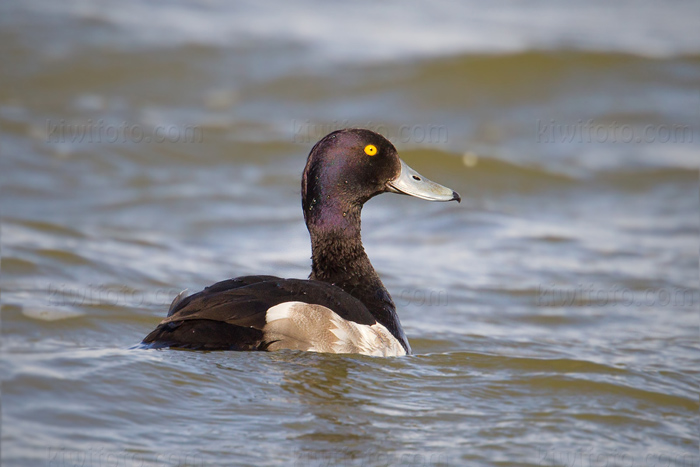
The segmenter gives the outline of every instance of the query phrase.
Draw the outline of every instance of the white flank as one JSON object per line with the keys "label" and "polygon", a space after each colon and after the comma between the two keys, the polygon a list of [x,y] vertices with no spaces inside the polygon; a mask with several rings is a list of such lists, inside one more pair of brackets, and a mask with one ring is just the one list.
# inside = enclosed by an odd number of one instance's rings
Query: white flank
{"label": "white flank", "polygon": [[300,302],[285,302],[270,308],[266,314],[266,324],[264,331],[268,339],[275,342],[270,346],[270,350],[291,349],[333,353],[353,353],[376,356],[399,356],[407,354],[399,341],[382,324],[364,325],[343,319],[329,308],[319,305]]}
{"label": "white flank", "polygon": [[366,355],[379,356],[399,356],[407,354],[403,347],[395,337],[390,333],[386,327],[378,323],[371,325],[365,325],[345,320],[335,313],[333,313],[331,320],[334,326],[330,331],[336,336],[337,340],[334,344],[335,353],[358,353]]}
{"label": "white flank", "polygon": [[289,318],[293,307],[302,302],[284,302],[279,304],[268,309],[266,313],[266,322],[268,323],[279,320]]}

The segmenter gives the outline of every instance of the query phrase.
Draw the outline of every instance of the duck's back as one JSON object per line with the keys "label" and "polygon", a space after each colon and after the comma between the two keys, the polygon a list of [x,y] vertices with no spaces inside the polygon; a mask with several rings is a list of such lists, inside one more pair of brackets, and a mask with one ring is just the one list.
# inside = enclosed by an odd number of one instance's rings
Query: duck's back
{"label": "duck's back", "polygon": [[360,353],[374,355],[405,355],[405,350],[394,336],[378,322],[363,303],[338,287],[324,282],[312,280],[287,279],[271,276],[245,276],[216,283],[200,292],[174,301],[165,319],[142,342],[153,347],[171,347],[201,350],[266,350],[289,349],[339,353]]}

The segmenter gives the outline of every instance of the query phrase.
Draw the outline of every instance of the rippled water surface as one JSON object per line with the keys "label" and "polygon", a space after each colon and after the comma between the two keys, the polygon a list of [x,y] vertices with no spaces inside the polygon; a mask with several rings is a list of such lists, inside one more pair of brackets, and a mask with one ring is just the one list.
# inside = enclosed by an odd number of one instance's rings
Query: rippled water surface
{"label": "rippled water surface", "polygon": [[[294,6],[223,2],[60,2],[7,0],[0,5],[0,108],[2,292],[2,465],[457,465],[698,466],[699,294],[700,27],[698,2],[590,2],[575,8],[571,2],[484,3],[357,4],[335,7],[313,0]],[[409,166],[463,194],[463,203],[436,204],[389,194],[370,201],[364,209],[363,238],[369,255],[394,299],[415,354],[401,359],[317,354],[157,351],[132,348],[162,319],[172,298],[184,288],[194,291],[223,278],[259,273],[299,278],[308,276],[310,249],[299,201],[301,171],[312,144],[326,133],[344,126],[371,127],[392,139]]]}

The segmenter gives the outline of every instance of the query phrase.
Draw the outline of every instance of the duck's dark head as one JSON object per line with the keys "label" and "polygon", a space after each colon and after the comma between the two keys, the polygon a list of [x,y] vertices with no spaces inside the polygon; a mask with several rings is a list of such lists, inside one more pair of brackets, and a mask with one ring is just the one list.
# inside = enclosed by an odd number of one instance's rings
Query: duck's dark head
{"label": "duck's dark head", "polygon": [[339,228],[344,229],[356,223],[359,228],[359,217],[362,205],[372,197],[385,192],[400,193],[432,201],[461,201],[460,196],[452,190],[431,181],[416,172],[400,159],[393,144],[381,135],[366,129],[346,129],[333,132],[321,139],[310,152],[302,180],[302,204],[307,225],[322,225],[328,229]]}

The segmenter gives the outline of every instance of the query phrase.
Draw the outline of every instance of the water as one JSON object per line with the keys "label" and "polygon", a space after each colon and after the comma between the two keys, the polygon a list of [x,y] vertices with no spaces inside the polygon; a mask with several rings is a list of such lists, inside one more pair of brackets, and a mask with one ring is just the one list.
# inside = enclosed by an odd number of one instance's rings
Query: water
{"label": "water", "polygon": [[[208,2],[54,2],[9,0],[0,4],[0,135],[2,198],[2,465],[453,465],[698,466],[698,347],[700,72],[698,2],[589,2],[583,5],[544,1],[488,6],[480,2],[331,6],[313,0],[299,5]],[[324,134],[342,126],[372,127],[392,139],[409,166],[463,194],[463,204],[435,204],[393,195],[380,196],[364,207],[363,238],[369,255],[394,298],[415,355],[394,359],[316,354],[149,351],[132,349],[163,317],[170,301],[184,287],[193,292],[215,281],[244,274],[308,275],[310,250],[299,203],[300,175],[311,145]]]}

